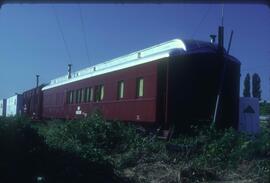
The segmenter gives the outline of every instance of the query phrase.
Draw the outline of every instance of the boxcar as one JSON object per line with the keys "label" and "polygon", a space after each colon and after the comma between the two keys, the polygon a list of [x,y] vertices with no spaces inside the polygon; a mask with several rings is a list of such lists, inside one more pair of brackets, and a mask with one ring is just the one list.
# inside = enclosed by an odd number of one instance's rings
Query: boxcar
{"label": "boxcar", "polygon": [[22,97],[23,103],[22,105],[23,109],[23,113],[24,115],[33,119],[41,119],[42,117],[42,110],[43,96],[42,89],[45,85],[43,84],[39,86],[23,92]]}
{"label": "boxcar", "polygon": [[[95,109],[101,110],[107,120],[118,120],[160,126],[164,129],[168,128],[173,124],[183,130],[195,121],[209,121],[213,120],[215,104],[221,81],[223,84],[221,95],[220,106],[217,117],[218,125],[223,127],[230,126],[237,126],[238,118],[238,102],[239,92],[240,62],[231,56],[227,55],[221,58],[216,45],[209,43],[197,41],[184,41],[177,39],[161,44],[114,59],[88,68],[72,73],[70,77],[68,75],[52,80],[49,85],[43,88],[44,97],[43,108],[43,116],[46,118],[63,118],[67,119],[82,116],[86,116]],[[226,63],[225,78],[220,80],[225,61]]]}
{"label": "boxcar", "polygon": [[21,115],[22,113],[22,96],[21,94],[17,94],[11,97],[7,98],[6,111],[6,115],[7,117],[12,116]]}
{"label": "boxcar", "polygon": [[6,117],[6,99],[1,99],[0,102],[0,116],[4,117],[5,115]]}

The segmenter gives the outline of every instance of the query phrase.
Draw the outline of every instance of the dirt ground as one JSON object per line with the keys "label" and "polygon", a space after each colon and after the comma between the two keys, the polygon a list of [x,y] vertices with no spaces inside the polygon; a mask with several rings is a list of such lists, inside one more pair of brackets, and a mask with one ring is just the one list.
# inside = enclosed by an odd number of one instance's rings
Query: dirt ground
{"label": "dirt ground", "polygon": [[227,170],[223,172],[217,173],[213,170],[207,170],[197,169],[191,168],[191,166],[187,164],[178,164],[174,165],[170,164],[166,164],[165,162],[154,162],[152,163],[143,163],[131,168],[127,168],[123,170],[124,177],[126,177],[135,182],[144,183],[185,183],[198,182],[221,183],[263,183],[261,182],[269,183],[267,179],[268,178],[264,178],[252,175],[250,171],[252,163],[248,162],[242,164],[236,169],[232,171],[227,171]]}

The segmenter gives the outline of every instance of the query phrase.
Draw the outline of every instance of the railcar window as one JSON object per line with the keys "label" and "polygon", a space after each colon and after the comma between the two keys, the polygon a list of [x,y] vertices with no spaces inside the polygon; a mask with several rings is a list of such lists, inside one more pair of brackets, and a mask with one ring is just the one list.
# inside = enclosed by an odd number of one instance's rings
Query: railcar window
{"label": "railcar window", "polygon": [[85,90],[85,101],[88,102],[92,101],[93,99],[93,88],[91,87],[87,88]]}
{"label": "railcar window", "polygon": [[91,86],[90,91],[90,101],[93,101],[94,90]]}
{"label": "railcar window", "polygon": [[85,91],[85,96],[86,102],[89,102],[89,94],[90,88],[86,88]]}
{"label": "railcar window", "polygon": [[67,91],[66,94],[66,103],[69,104],[70,102],[70,91]]}
{"label": "railcar window", "polygon": [[142,78],[137,78],[136,87],[136,93],[137,97],[143,97],[144,93],[144,79]]}
{"label": "railcar window", "polygon": [[72,91],[69,91],[69,102],[67,103],[72,104],[73,100],[73,95]]}
{"label": "railcar window", "polygon": [[69,104],[69,91],[67,91],[66,94],[66,103]]}
{"label": "railcar window", "polygon": [[81,103],[81,89],[79,89],[78,92],[78,98],[77,103]]}
{"label": "railcar window", "polygon": [[75,103],[76,101],[76,91],[74,89],[72,92],[72,102],[70,103]]}
{"label": "railcar window", "polygon": [[95,102],[97,102],[103,100],[104,96],[104,85],[98,85],[96,86],[95,87]]}
{"label": "railcar window", "polygon": [[75,102],[77,105],[78,102],[78,100],[79,96],[78,98],[79,90],[75,90],[76,94]]}
{"label": "railcar window", "polygon": [[103,100],[104,96],[104,85],[100,85],[100,91],[101,89],[100,94],[100,100]]}
{"label": "railcar window", "polygon": [[117,98],[118,100],[123,98],[124,96],[124,81],[119,81],[118,84]]}
{"label": "railcar window", "polygon": [[84,89],[81,89],[81,103],[85,102],[85,93],[84,95],[85,91]]}
{"label": "railcar window", "polygon": [[76,90],[76,100],[75,98],[76,103],[79,103],[80,101],[80,90]]}
{"label": "railcar window", "polygon": [[75,99],[75,103],[78,103],[78,90],[75,90],[75,94],[76,92],[75,97],[76,95]]}
{"label": "railcar window", "polygon": [[69,104],[70,104],[70,91],[67,91],[66,96],[66,103]]}
{"label": "railcar window", "polygon": [[95,86],[95,90],[94,93],[95,97],[94,95],[95,101],[94,99],[95,102],[99,101],[99,86]]}

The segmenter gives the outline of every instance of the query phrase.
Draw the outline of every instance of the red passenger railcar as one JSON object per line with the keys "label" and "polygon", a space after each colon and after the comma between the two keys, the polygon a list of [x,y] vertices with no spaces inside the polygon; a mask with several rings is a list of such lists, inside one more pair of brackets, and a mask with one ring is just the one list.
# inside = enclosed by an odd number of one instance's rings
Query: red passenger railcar
{"label": "red passenger railcar", "polygon": [[[93,109],[97,108],[101,110],[107,119],[117,119],[127,121],[136,121],[153,122],[157,120],[155,114],[156,108],[157,68],[158,64],[154,62],[118,71],[104,74],[78,81],[70,83],[44,91],[44,117],[71,118],[82,115],[88,115]],[[136,91],[136,86],[141,78],[143,85],[143,92],[140,97]],[[120,98],[120,83],[123,83],[122,95]]]}
{"label": "red passenger railcar", "polygon": [[43,88],[43,117],[48,118],[60,118],[69,119],[88,115],[95,109],[101,110],[107,120],[117,120],[135,122],[140,122],[144,124],[161,126],[166,129],[172,124],[184,129],[191,124],[192,121],[211,121],[213,118],[216,98],[219,90],[220,82],[220,74],[226,60],[226,69],[224,79],[224,87],[221,94],[219,113],[218,117],[219,125],[223,127],[232,126],[237,126],[238,118],[238,103],[239,91],[240,63],[234,58],[228,55],[221,59],[217,47],[210,43],[195,41],[184,41],[176,39],[121,57],[81,70],[53,80],[47,86]]}

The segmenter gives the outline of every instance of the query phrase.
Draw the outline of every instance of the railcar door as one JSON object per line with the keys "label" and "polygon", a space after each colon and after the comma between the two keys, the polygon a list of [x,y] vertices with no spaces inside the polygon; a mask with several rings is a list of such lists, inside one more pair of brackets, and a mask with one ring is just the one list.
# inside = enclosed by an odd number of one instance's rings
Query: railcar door
{"label": "railcar door", "polygon": [[168,65],[168,61],[162,61],[158,63],[157,71],[158,70],[157,75],[158,73],[157,80],[157,100],[156,117],[158,125],[159,126],[163,129],[167,129],[169,128],[169,124],[167,123],[167,119],[166,115],[167,111],[167,81]]}

